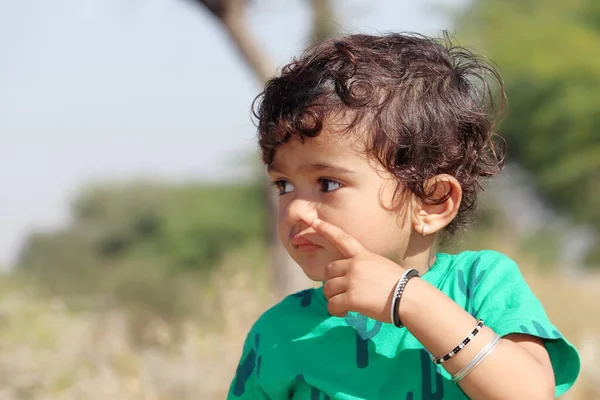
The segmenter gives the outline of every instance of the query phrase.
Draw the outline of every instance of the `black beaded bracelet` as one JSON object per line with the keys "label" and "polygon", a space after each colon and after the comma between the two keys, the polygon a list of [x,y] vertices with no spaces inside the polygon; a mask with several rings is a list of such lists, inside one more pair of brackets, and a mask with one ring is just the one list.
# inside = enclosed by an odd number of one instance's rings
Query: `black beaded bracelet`
{"label": "black beaded bracelet", "polygon": [[479,320],[476,327],[473,330],[461,343],[454,348],[448,353],[442,356],[437,358],[433,356],[431,357],[434,364],[441,364],[447,361],[453,357],[469,343],[478,334],[482,327],[484,322],[483,320]]}
{"label": "black beaded bracelet", "polygon": [[406,285],[410,279],[419,276],[418,270],[414,269],[408,269],[403,275],[398,282],[392,300],[391,308],[392,310],[392,320],[395,326],[399,328],[404,327],[400,320],[399,313],[399,306],[402,295],[405,289]]}

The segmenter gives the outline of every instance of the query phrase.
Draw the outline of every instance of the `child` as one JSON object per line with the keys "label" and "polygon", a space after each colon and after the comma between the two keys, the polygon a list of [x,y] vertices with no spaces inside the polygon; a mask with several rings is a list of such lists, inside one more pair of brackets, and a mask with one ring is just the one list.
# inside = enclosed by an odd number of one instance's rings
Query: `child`
{"label": "child", "polygon": [[577,350],[554,327],[512,260],[494,251],[465,252],[455,255],[436,253],[436,243],[443,234],[452,234],[467,223],[483,178],[494,176],[503,167],[504,151],[494,143],[494,89],[504,94],[498,74],[468,51],[445,40],[435,40],[415,35],[389,34],[380,36],[354,35],[322,42],[282,69],[281,75],[268,82],[256,111],[262,157],[279,195],[278,233],[284,246],[309,279],[324,282],[322,287],[293,294],[263,314],[249,333],[228,399],[387,399],[408,400],[431,399],[489,399],[546,400],[562,394],[573,384],[580,370]]}

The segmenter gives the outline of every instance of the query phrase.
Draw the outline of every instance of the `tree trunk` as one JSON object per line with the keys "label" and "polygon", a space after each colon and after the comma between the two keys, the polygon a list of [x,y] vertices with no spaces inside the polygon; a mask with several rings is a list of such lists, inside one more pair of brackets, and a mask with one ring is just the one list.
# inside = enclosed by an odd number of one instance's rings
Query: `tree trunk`
{"label": "tree trunk", "polygon": [[[247,25],[247,0],[195,0],[194,2],[202,5],[212,13],[222,24],[238,53],[254,73],[260,82],[265,82],[276,74],[276,68],[257,44]],[[267,232],[267,239],[269,250],[269,259],[273,292],[277,300],[311,285],[308,279],[297,264],[293,261],[279,241],[277,230],[277,197],[267,179],[263,179],[262,187],[268,211]],[[316,42],[332,35],[336,32],[330,0],[311,0],[310,4],[313,12],[312,29],[312,41]]]}

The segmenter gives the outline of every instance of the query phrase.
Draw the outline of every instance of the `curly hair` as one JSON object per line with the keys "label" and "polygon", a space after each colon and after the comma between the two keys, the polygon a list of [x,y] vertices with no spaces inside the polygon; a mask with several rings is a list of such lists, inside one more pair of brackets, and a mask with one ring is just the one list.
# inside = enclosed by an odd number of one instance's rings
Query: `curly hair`
{"label": "curly hair", "polygon": [[505,148],[503,140],[497,141],[496,123],[505,102],[505,97],[502,79],[495,68],[468,50],[455,44],[448,34],[436,39],[414,34],[391,33],[378,36],[359,34],[326,40],[310,48],[283,68],[280,75],[267,82],[263,92],[254,100],[253,109],[258,128],[258,137],[263,163],[272,164],[277,147],[295,136],[302,140],[318,136],[329,117],[340,114],[350,117],[345,132],[352,132],[358,125],[366,131],[365,146],[368,155],[374,158],[403,183],[397,190],[410,190],[423,202],[439,204],[447,200],[451,193],[434,199],[433,192],[425,183],[440,174],[455,176],[462,188],[462,200],[457,216],[445,230],[451,234],[469,222],[477,201],[477,194],[482,188],[482,179],[493,176],[501,170],[504,162]]}

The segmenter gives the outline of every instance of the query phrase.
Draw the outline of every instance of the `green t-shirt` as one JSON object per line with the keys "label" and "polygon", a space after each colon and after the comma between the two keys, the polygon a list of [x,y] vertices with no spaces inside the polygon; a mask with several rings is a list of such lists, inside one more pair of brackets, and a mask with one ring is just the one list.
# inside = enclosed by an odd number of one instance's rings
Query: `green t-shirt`
{"label": "green t-shirt", "polygon": [[[228,399],[274,399],[316,400],[345,399],[450,400],[467,398],[460,388],[451,382],[451,377],[443,368],[432,363],[429,354],[408,330],[370,319],[360,314],[351,313],[344,318],[330,316],[326,308],[326,300],[321,289],[310,289],[289,296],[262,315],[252,328],[246,340],[241,360],[230,388]],[[513,333],[529,334],[543,339],[551,358],[556,380],[556,397],[572,386],[579,372],[580,362],[577,351],[550,322],[541,304],[527,285],[515,262],[503,255],[492,251],[479,251],[452,255],[440,253],[433,267],[421,277],[438,288],[475,317],[483,319],[488,326],[501,336]]]}

